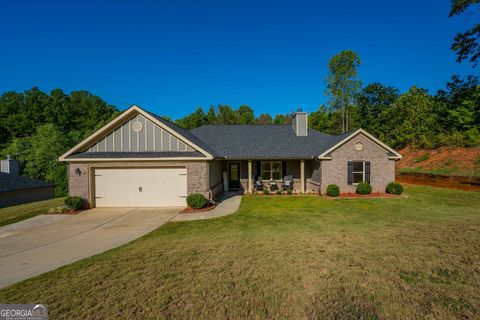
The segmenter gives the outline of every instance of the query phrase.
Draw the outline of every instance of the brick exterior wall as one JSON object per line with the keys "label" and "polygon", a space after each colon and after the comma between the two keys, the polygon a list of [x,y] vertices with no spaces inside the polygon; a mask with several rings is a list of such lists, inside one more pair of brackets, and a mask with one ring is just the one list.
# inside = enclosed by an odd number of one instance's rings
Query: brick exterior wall
{"label": "brick exterior wall", "polygon": [[[347,162],[356,160],[363,161],[371,161],[371,169],[370,182],[373,192],[384,192],[388,183],[395,180],[395,160],[389,160],[387,152],[375,143],[363,135],[361,133],[332,152],[332,160],[323,160],[321,164],[322,177],[321,190],[324,195],[329,184],[335,184],[339,186],[341,193],[348,192],[355,192],[356,185],[348,185],[347,174],[348,176]],[[358,152],[355,148],[355,144],[359,142],[363,144],[363,150]]]}
{"label": "brick exterior wall", "polygon": [[[68,163],[68,191],[70,196],[77,196],[81,197],[85,199],[89,202],[89,184],[88,186],[89,180],[89,165],[84,163]],[[79,177],[75,172],[77,168],[81,170],[81,174]]]}
{"label": "brick exterior wall", "polygon": [[[209,199],[212,195],[209,188],[208,175],[208,161],[164,161],[160,162],[148,161],[144,162],[102,162],[80,163],[69,163],[68,168],[68,184],[69,194],[73,196],[79,196],[87,200],[88,205],[92,205],[90,197],[89,181],[93,181],[93,168],[98,167],[117,167],[119,168],[130,167],[187,167],[187,190],[188,194],[196,192],[201,193]],[[75,172],[77,168],[81,170],[82,174],[79,177]]]}

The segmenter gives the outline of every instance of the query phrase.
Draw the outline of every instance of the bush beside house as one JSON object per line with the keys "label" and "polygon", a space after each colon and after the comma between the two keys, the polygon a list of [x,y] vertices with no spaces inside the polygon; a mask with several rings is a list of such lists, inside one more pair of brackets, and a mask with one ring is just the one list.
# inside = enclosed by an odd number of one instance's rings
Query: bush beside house
{"label": "bush beside house", "polygon": [[189,195],[188,195],[186,200],[188,206],[194,209],[199,209],[203,208],[208,204],[208,200],[206,197],[199,193],[194,193]]}
{"label": "bush beside house", "polygon": [[339,196],[340,192],[340,190],[338,186],[334,184],[329,184],[326,191],[328,196],[335,197]]}
{"label": "bush beside house", "polygon": [[403,187],[400,183],[396,182],[391,182],[387,185],[386,190],[386,192],[390,194],[401,195],[403,191]]}
{"label": "bush beside house", "polygon": [[370,184],[366,182],[362,182],[358,184],[356,188],[356,192],[359,194],[366,195],[371,193],[372,192],[372,188]]}

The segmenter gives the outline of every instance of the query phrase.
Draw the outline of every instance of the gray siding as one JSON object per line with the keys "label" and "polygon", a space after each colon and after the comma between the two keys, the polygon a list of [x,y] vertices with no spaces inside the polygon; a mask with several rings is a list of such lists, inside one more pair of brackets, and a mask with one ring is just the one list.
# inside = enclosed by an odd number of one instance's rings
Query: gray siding
{"label": "gray siding", "polygon": [[[88,152],[143,152],[166,151],[194,151],[194,148],[188,145],[141,115],[135,115],[120,126],[114,129],[88,148]],[[132,128],[135,122],[140,122],[143,128],[139,133],[135,132]]]}

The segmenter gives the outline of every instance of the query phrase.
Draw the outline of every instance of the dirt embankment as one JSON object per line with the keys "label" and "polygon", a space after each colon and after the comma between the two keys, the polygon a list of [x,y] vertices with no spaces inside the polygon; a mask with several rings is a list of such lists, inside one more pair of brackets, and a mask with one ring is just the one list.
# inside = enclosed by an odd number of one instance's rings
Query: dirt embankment
{"label": "dirt embankment", "polygon": [[429,185],[438,187],[451,188],[472,191],[480,191],[480,148],[448,148],[445,147],[431,150],[406,148],[400,151],[404,158],[396,163],[397,181],[405,183]]}

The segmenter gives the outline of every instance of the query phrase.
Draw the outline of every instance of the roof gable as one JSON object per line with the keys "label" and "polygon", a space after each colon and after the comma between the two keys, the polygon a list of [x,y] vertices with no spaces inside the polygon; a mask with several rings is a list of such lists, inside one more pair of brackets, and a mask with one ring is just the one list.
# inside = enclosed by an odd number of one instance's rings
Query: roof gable
{"label": "roof gable", "polygon": [[345,133],[337,137],[342,137],[338,141],[323,152],[317,157],[320,159],[331,159],[331,152],[332,152],[341,146],[355,137],[360,134],[364,135],[365,137],[375,143],[387,153],[390,159],[401,159],[402,155],[369,133],[362,129],[358,129],[357,131]]}
{"label": "roof gable", "polygon": [[119,158],[126,158],[143,153],[153,158],[164,157],[168,152],[175,153],[179,158],[184,154],[190,158],[192,153],[199,154],[204,158],[211,158],[212,154],[194,142],[182,135],[184,129],[180,129],[175,125],[160,117],[155,117],[151,114],[136,106],[132,106],[116,118],[106,125],[78,144],[60,157],[59,161],[66,161],[69,157],[79,153],[86,154],[90,154],[88,158],[100,158],[105,154],[109,154],[111,158],[115,158],[111,156],[117,154]]}

